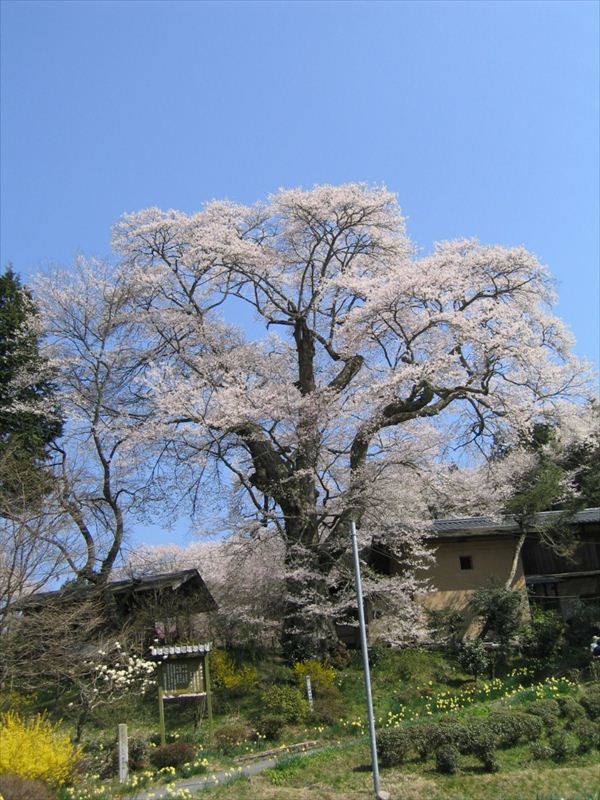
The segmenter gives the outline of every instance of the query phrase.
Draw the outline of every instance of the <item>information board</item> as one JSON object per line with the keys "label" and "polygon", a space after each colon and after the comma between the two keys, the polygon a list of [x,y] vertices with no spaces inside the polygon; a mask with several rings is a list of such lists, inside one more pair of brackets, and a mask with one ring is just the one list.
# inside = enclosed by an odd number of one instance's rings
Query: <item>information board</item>
{"label": "information board", "polygon": [[161,665],[161,681],[165,696],[165,700],[169,696],[175,696],[183,694],[190,696],[204,694],[203,668],[201,659],[184,659],[177,661],[167,661]]}

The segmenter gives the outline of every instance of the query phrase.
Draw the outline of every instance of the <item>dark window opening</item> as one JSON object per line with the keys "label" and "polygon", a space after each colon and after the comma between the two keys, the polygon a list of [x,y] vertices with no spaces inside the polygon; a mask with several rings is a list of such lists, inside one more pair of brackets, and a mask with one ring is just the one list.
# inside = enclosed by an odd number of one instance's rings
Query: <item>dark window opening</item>
{"label": "dark window opening", "polygon": [[460,568],[462,570],[473,570],[472,560],[472,556],[459,556]]}

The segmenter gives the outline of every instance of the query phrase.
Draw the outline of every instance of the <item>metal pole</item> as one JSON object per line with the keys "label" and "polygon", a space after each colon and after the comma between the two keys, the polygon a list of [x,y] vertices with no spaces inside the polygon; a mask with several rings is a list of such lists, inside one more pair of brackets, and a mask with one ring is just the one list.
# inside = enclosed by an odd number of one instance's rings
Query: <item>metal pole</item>
{"label": "metal pole", "polygon": [[368,718],[372,767],[375,796],[376,800],[389,800],[388,792],[381,792],[380,787],[378,762],[376,742],[375,723],[373,710],[367,640],[363,601],[362,587],[357,539],[355,522],[351,519],[351,534],[354,565],[358,613],[361,645]]}

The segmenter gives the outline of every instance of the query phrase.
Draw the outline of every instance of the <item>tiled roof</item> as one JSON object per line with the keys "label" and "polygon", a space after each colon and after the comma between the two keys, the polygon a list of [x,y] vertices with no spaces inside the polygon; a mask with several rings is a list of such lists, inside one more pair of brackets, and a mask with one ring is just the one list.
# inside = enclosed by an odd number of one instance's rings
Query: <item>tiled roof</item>
{"label": "tiled roof", "polygon": [[207,643],[203,644],[181,645],[173,646],[151,647],[150,652],[152,657],[159,658],[197,655],[204,654],[210,651],[211,647],[211,643]]}
{"label": "tiled roof", "polygon": [[[486,516],[433,520],[432,525],[433,531],[438,534],[462,532],[466,533],[505,532],[518,532],[520,528],[516,517],[511,515],[494,518],[490,516]],[[600,522],[600,508],[588,508],[573,515],[568,522],[578,524]],[[558,511],[550,511],[537,513],[534,518],[533,527],[542,528],[551,522],[559,519],[566,512]]]}

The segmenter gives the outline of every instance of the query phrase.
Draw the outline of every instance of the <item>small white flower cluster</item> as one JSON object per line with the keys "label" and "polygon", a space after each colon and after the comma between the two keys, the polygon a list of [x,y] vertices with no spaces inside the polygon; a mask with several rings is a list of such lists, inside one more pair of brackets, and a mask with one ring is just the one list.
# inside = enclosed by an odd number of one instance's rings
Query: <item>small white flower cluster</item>
{"label": "small white flower cluster", "polygon": [[[154,662],[146,660],[139,656],[133,655],[128,655],[122,651],[122,647],[119,642],[115,642],[115,647],[117,654],[113,663],[103,663],[95,665],[95,674],[105,689],[115,692],[135,688],[144,692],[155,683],[154,675],[156,667]],[[99,650],[99,655],[106,656],[105,651]]]}

